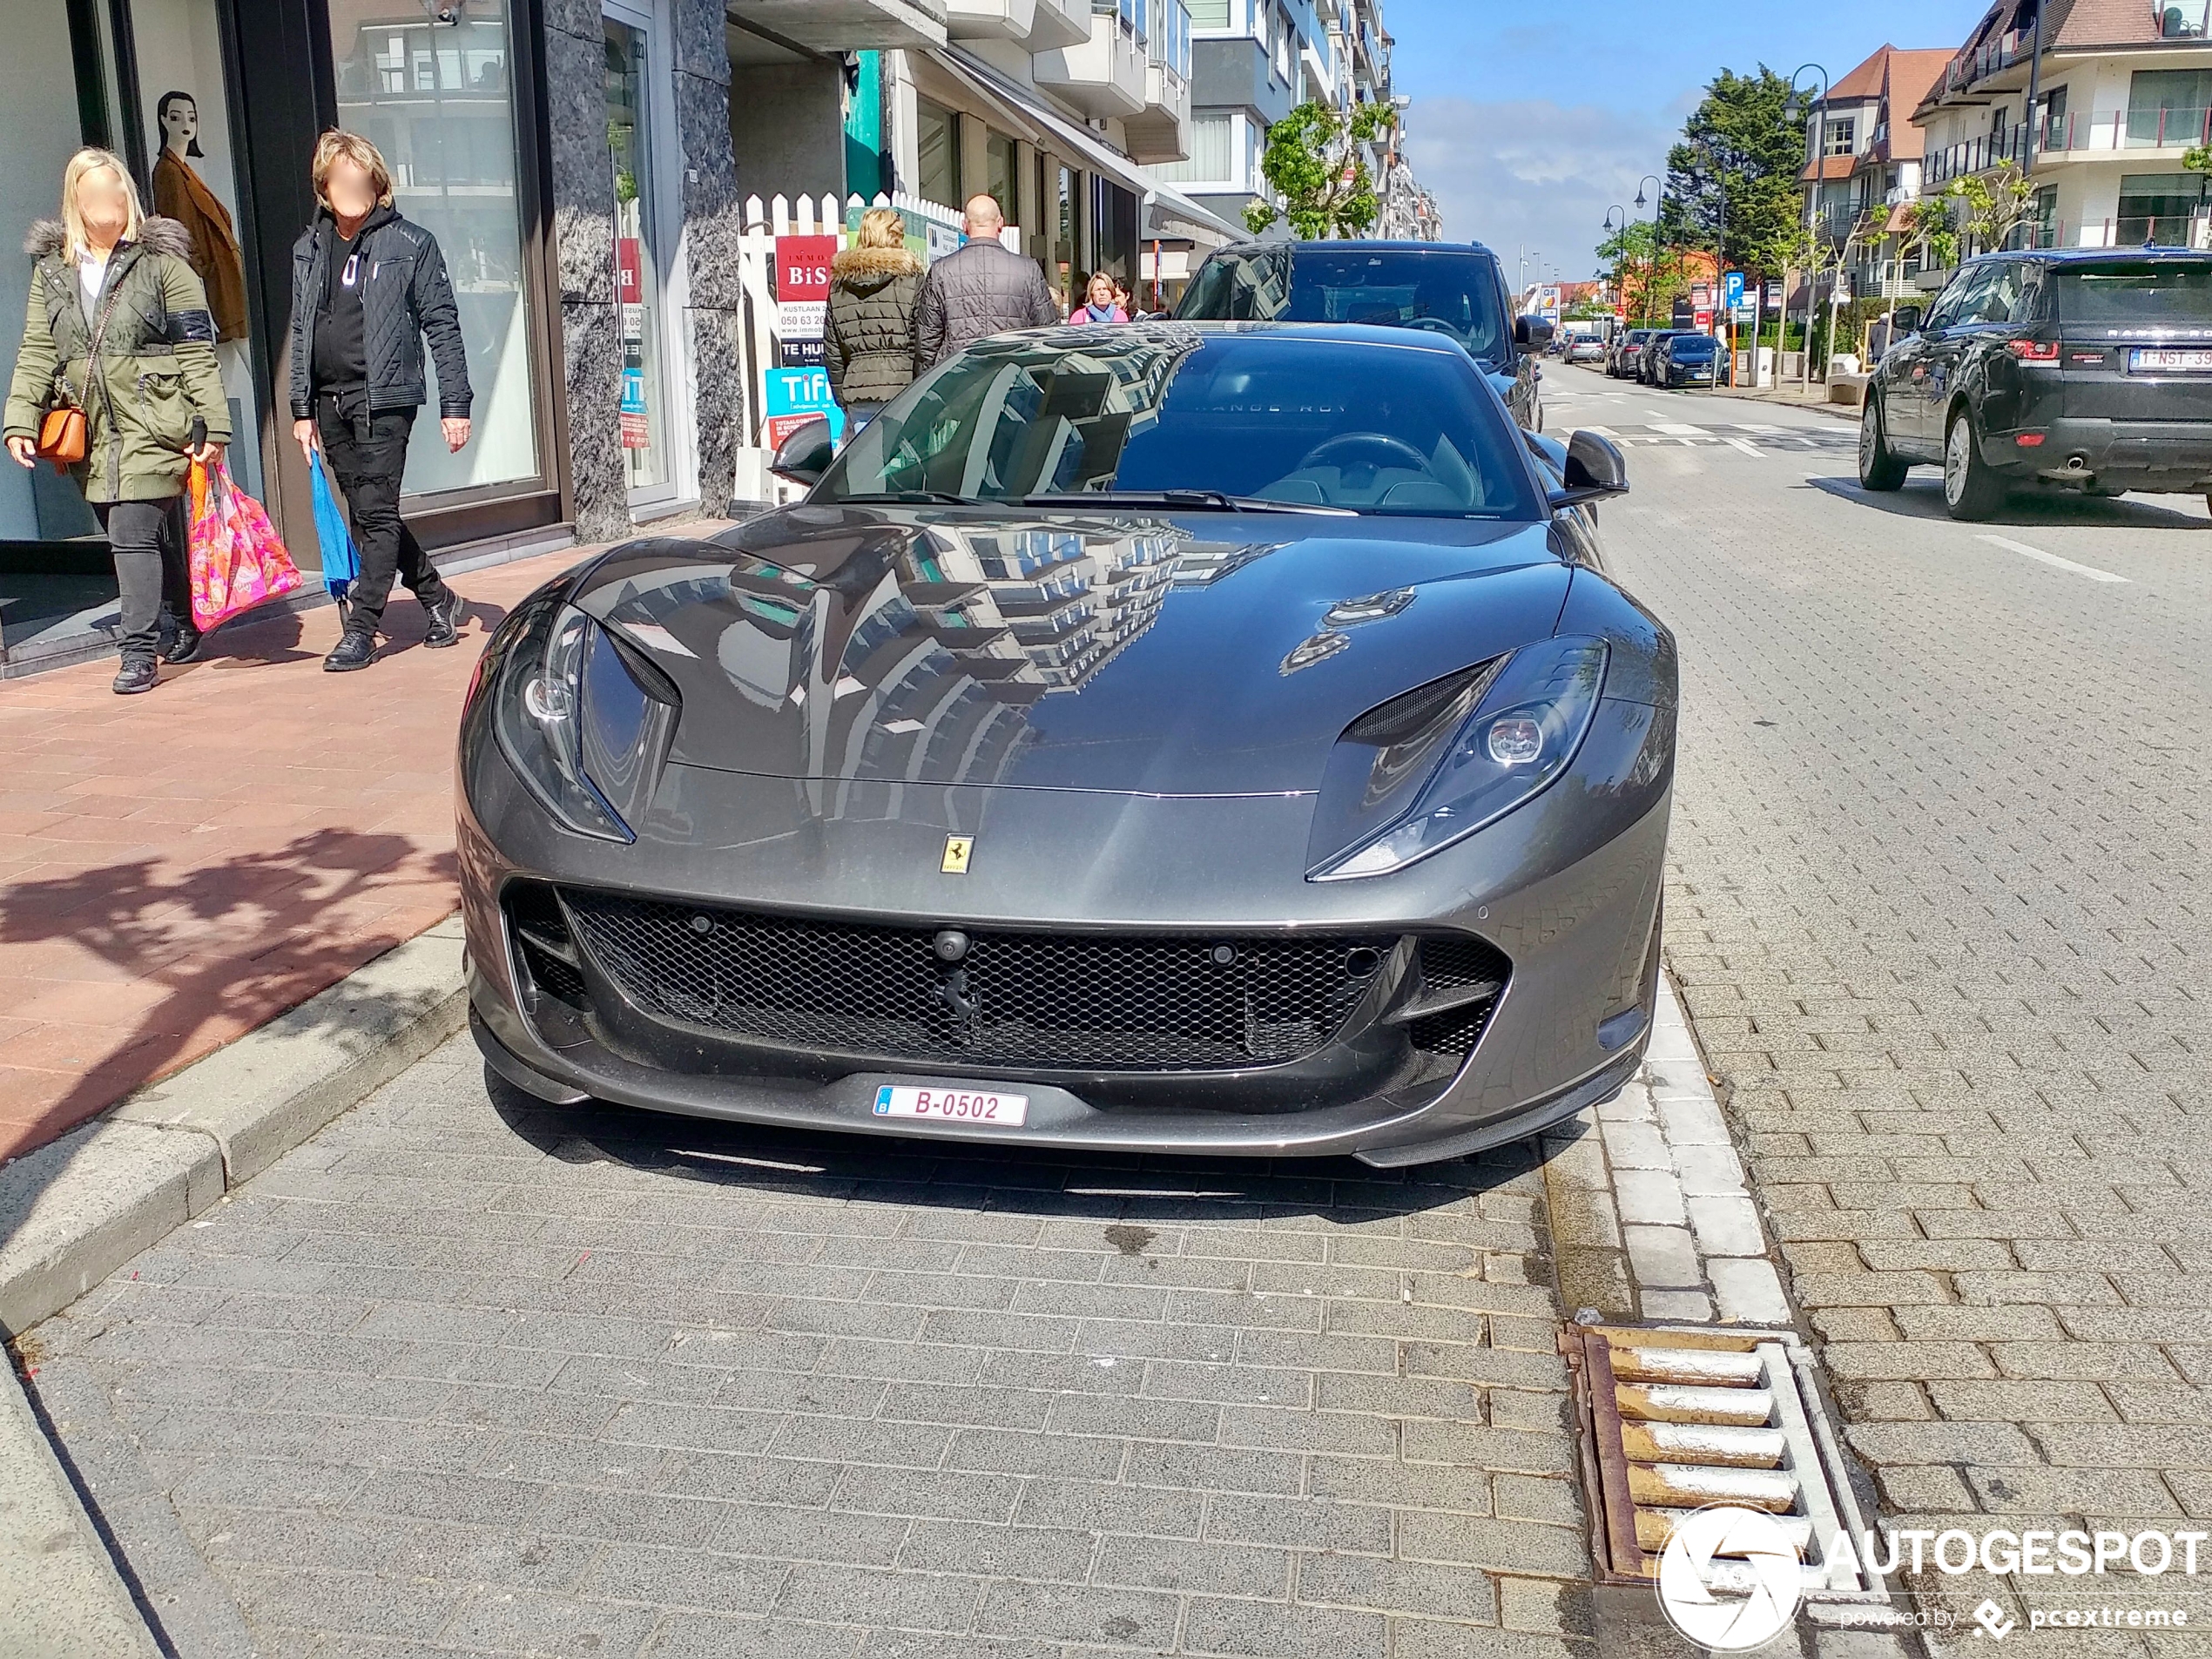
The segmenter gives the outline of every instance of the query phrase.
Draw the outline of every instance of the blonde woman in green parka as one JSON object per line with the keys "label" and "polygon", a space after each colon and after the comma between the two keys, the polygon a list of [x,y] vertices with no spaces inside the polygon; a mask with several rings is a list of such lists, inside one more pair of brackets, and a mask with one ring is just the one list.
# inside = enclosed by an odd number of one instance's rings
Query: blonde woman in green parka
{"label": "blonde woman in green parka", "polygon": [[874,206],[865,211],[852,247],[839,252],[833,263],[825,327],[825,361],[833,396],[847,415],[847,438],[856,434],[915,378],[914,319],[923,267],[905,246],[905,221],[892,209]]}
{"label": "blonde woman in green parka", "polygon": [[163,523],[184,489],[191,460],[213,463],[233,437],[213,347],[216,333],[203,285],[189,262],[190,235],[178,221],[144,214],[135,185],[118,157],[90,147],[73,155],[64,173],[61,220],[35,224],[24,248],[35,260],[24,333],[4,411],[5,446],[20,465],[35,467],[37,435],[46,410],[67,404],[84,409],[88,426],[86,458],[71,469],[110,539],[122,604],[122,665],[112,687],[120,695],[150,691],[157,684],[160,612],[165,597],[178,617],[169,661],[188,660],[201,638],[192,622],[183,549],[164,540]]}

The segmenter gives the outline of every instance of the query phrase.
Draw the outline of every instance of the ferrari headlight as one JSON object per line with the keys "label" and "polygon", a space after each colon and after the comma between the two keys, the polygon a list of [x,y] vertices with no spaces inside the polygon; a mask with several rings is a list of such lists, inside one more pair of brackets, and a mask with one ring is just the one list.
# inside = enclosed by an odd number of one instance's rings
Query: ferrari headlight
{"label": "ferrari headlight", "polygon": [[626,844],[636,840],[626,818],[640,814],[649,802],[677,716],[673,690],[649,669],[635,666],[605,628],[554,594],[533,606],[507,651],[491,690],[494,728],[500,748],[536,797],[563,826],[582,834]]}
{"label": "ferrari headlight", "polygon": [[1587,637],[1558,638],[1518,651],[1495,672],[1409,809],[1392,826],[1312,873],[1315,880],[1345,880],[1394,873],[1481,829],[1541,793],[1568,768],[1588,730],[1602,691],[1607,657],[1604,643]]}

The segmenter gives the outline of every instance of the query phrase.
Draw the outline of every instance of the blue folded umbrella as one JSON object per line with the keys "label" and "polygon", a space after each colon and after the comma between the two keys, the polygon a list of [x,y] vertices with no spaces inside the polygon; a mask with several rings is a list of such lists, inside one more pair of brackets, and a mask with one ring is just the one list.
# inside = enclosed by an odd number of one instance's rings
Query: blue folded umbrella
{"label": "blue folded umbrella", "polygon": [[319,451],[311,459],[314,514],[320,547],[321,569],[326,586],[334,597],[342,600],[352,581],[359,576],[359,555],[345,516],[335,498]]}

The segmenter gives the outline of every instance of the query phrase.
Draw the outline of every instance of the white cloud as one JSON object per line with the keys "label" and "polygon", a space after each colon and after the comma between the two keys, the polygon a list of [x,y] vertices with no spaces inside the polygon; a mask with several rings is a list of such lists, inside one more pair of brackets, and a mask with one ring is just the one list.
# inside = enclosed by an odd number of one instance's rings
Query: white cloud
{"label": "white cloud", "polygon": [[1531,280],[1539,274],[1534,253],[1570,281],[1595,275],[1606,212],[1615,204],[1630,209],[1642,177],[1663,173],[1666,152],[1677,135],[1679,118],[1536,100],[1483,103],[1453,98],[1420,98],[1408,111],[1406,147],[1419,180],[1437,194],[1447,239],[1485,242],[1506,261],[1508,280],[1516,280],[1519,250],[1531,250]]}

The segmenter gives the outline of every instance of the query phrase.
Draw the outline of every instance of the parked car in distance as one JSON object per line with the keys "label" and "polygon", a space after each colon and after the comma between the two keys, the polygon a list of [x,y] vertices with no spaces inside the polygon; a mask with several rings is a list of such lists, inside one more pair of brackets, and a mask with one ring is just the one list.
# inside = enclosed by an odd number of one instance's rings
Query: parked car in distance
{"label": "parked car in distance", "polygon": [[1630,328],[1616,337],[1608,347],[1605,362],[1605,372],[1608,378],[1630,378],[1635,375],[1642,352],[1656,331],[1650,328]]}
{"label": "parked car in distance", "polygon": [[1452,338],[1481,366],[1519,424],[1532,432],[1543,429],[1538,357],[1553,340],[1553,326],[1535,315],[1514,317],[1502,262],[1482,245],[1378,241],[1242,243],[1215,250],[1193,277],[1175,312],[1177,320],[1243,320],[1354,324],[1411,329]]}
{"label": "parked car in distance", "polygon": [[1578,335],[1570,341],[1564,354],[1564,360],[1569,363],[1589,362],[1603,363],[1608,354],[1605,342],[1595,335]]}
{"label": "parked car in distance", "polygon": [[1685,331],[1671,329],[1657,329],[1650,333],[1637,355],[1635,377],[1641,384],[1652,385],[1656,383],[1655,372],[1660,351],[1667,341]]}
{"label": "parked car in distance", "polygon": [[2212,503],[2212,255],[2182,249],[2094,249],[1992,253],[1964,264],[1923,316],[1912,306],[1897,313],[1898,339],[1875,368],[1863,408],[1858,462],[1861,482],[1869,490],[1897,490],[1913,464],[1940,464],[1946,509],[1955,519],[1980,520],[1995,512],[2010,489],[2039,482],[2108,497],[2133,490],[2203,495]]}
{"label": "parked car in distance", "polygon": [[1720,355],[1718,342],[1710,334],[1693,332],[1671,334],[1659,343],[1652,375],[1653,383],[1669,389],[1699,385],[1711,387],[1716,383]]}

